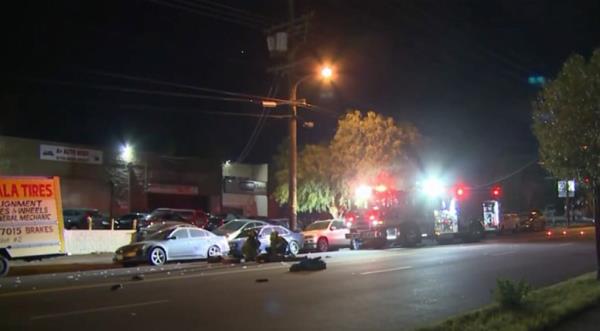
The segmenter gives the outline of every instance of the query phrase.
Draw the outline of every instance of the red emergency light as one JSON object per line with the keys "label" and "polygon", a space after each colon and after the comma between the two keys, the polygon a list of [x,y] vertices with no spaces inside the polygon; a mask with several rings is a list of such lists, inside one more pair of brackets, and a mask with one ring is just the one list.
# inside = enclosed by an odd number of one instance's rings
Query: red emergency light
{"label": "red emergency light", "polygon": [[501,193],[501,188],[500,186],[496,186],[492,188],[491,192],[493,197],[496,198],[500,197]]}

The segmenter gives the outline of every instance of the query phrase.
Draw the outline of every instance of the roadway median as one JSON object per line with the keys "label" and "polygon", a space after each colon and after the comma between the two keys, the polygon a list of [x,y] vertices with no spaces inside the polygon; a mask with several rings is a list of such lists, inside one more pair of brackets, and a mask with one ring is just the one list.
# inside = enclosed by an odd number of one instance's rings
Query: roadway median
{"label": "roadway median", "polygon": [[[573,318],[588,310],[597,310],[600,305],[600,281],[596,281],[596,272],[589,273],[546,287],[532,291],[524,297],[521,305],[517,307],[508,307],[495,303],[474,311],[450,318],[436,325],[421,328],[417,331],[443,331],[508,330],[549,330],[559,327],[565,322],[574,323]],[[583,325],[577,330],[595,330],[596,325]]]}

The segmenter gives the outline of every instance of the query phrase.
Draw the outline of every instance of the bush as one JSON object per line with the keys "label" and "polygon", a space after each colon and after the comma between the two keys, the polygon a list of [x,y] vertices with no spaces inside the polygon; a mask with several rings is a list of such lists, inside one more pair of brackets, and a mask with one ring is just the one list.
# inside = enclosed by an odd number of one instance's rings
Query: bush
{"label": "bush", "polygon": [[502,307],[507,308],[517,308],[522,306],[525,298],[531,290],[531,286],[522,280],[518,282],[514,282],[510,280],[506,279],[497,279],[497,287],[494,294],[495,299]]}

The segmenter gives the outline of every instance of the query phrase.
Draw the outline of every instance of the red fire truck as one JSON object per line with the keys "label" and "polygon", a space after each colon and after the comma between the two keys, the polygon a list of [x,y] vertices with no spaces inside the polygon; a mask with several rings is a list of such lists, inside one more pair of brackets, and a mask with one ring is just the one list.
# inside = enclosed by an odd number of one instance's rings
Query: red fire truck
{"label": "red fire truck", "polygon": [[438,243],[446,243],[458,239],[465,241],[479,241],[484,234],[482,204],[474,199],[469,199],[463,196],[467,189],[458,186],[450,193],[438,188],[436,194],[428,194],[421,187],[407,190],[398,190],[389,188],[381,184],[372,187],[364,185],[356,189],[358,194],[362,195],[362,208],[357,208],[345,213],[344,218],[351,231],[346,237],[351,240],[353,250],[365,246],[380,248],[393,244],[408,246],[414,246],[420,243],[424,237],[434,238]]}

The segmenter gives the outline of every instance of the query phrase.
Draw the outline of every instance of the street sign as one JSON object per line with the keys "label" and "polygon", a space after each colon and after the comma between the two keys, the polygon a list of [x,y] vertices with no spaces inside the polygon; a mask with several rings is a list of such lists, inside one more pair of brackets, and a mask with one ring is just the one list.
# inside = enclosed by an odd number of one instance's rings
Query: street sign
{"label": "street sign", "polygon": [[575,181],[573,180],[560,180],[557,185],[558,193],[558,197],[560,198],[573,197],[575,196]]}

